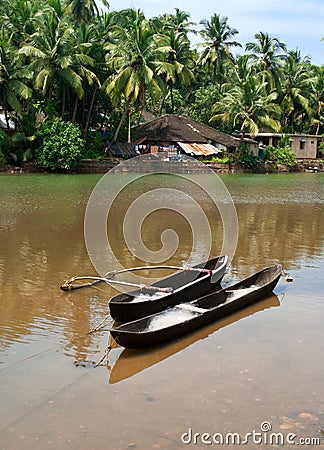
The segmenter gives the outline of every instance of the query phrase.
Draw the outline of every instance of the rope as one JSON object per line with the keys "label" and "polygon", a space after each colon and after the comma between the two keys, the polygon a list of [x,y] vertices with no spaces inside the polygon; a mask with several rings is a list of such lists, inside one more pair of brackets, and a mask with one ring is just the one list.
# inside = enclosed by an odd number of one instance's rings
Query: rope
{"label": "rope", "polygon": [[110,316],[110,314],[109,314],[105,316],[103,320],[88,332],[87,335],[88,335],[101,330],[103,327],[104,329],[104,325],[103,325],[107,320]]}
{"label": "rope", "polygon": [[[111,351],[112,347],[109,345],[106,346],[105,352],[103,356],[98,363],[95,364],[94,368],[97,368],[99,366],[104,365],[108,366],[109,358],[110,349]],[[106,359],[106,363],[104,364],[102,364],[105,359]]]}
{"label": "rope", "polygon": [[112,271],[105,274],[105,277],[111,276],[115,276],[117,274],[123,273],[131,271],[144,270],[151,269],[149,270],[156,269],[169,269],[176,270],[191,271],[195,271],[197,272],[210,274],[212,270],[206,269],[195,268],[189,267],[180,266],[162,265],[158,265],[156,266],[142,266],[124,269]]}
{"label": "rope", "polygon": [[[105,277],[85,276],[80,277],[73,277],[65,282],[60,288],[64,291],[68,291],[78,289],[85,287],[91,287],[95,284],[101,282],[105,282],[109,284],[116,284],[128,286],[143,290],[143,289],[147,290],[151,290],[160,292],[169,293],[173,292],[173,287],[168,287],[162,288],[154,286],[127,282],[114,280]],[[86,280],[87,279],[93,280],[92,282],[81,284],[70,284],[74,281]]]}
{"label": "rope", "polygon": [[288,273],[283,270],[282,269],[281,275],[284,276],[286,281],[288,282],[292,282],[293,280],[292,275],[291,277]]}
{"label": "rope", "polygon": [[[114,279],[117,274],[133,271],[142,270],[167,269],[187,271],[205,273],[209,275],[215,271],[207,269],[202,268],[196,268],[166,265],[159,265],[157,266],[142,266],[108,272],[102,277],[89,276],[73,277],[66,281],[60,286],[61,290],[66,291],[78,289],[85,287],[91,287],[96,284],[102,282],[124,285],[142,289],[150,289],[156,291],[164,292],[168,293],[173,291],[173,287],[161,288],[149,285],[146,285],[131,283],[120,281]],[[83,284],[71,284],[75,281],[79,281],[82,280],[93,280]]]}

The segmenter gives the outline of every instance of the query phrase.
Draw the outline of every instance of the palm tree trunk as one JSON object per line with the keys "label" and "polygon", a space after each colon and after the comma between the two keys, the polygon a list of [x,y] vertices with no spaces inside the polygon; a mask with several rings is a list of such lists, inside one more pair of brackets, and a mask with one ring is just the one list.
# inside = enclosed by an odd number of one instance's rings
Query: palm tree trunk
{"label": "palm tree trunk", "polygon": [[171,107],[171,113],[174,114],[174,105],[173,90],[173,84],[171,79],[169,84],[170,86],[170,91]]}
{"label": "palm tree trunk", "polygon": [[241,132],[240,140],[238,148],[239,148],[239,154],[241,157],[242,149],[241,147],[244,139],[245,134],[244,129],[245,128],[241,128],[240,132]]}
{"label": "palm tree trunk", "polygon": [[84,138],[85,138],[88,132],[90,121],[91,116],[93,108],[95,98],[98,87],[96,86],[93,93],[89,109],[87,117],[86,124],[84,130]]}
{"label": "palm tree trunk", "polygon": [[113,106],[110,112],[110,115],[108,117],[107,123],[110,124],[112,118],[115,112],[116,108],[117,107]]}
{"label": "palm tree trunk", "polygon": [[318,121],[315,134],[316,134],[317,137],[319,135],[320,123],[319,121]]}
{"label": "palm tree trunk", "polygon": [[[316,131],[315,135],[316,134],[317,135],[319,134],[320,126],[320,119],[317,124]],[[319,104],[317,112],[318,116],[320,117],[321,111],[321,104],[319,101]]]}
{"label": "palm tree trunk", "polygon": [[78,106],[79,99],[77,95],[76,96],[74,106],[72,118],[72,123],[75,123],[76,119],[76,117]]}
{"label": "palm tree trunk", "polygon": [[165,96],[163,95],[160,108],[159,113],[160,118],[162,115],[165,102]]}
{"label": "palm tree trunk", "polygon": [[61,116],[62,120],[63,119],[65,111],[66,94],[66,90],[64,86],[63,91],[62,107]]}
{"label": "palm tree trunk", "polygon": [[114,137],[114,141],[117,141],[118,136],[121,128],[128,113],[130,104],[130,100],[128,100],[125,108],[123,113],[116,130]]}

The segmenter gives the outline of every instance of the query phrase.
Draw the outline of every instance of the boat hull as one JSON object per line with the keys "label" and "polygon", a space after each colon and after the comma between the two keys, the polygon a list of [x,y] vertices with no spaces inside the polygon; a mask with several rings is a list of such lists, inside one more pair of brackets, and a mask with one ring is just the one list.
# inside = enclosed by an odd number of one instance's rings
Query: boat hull
{"label": "boat hull", "polygon": [[226,270],[227,260],[227,256],[221,256],[209,260],[205,263],[195,266],[195,268],[204,268],[208,270],[213,270],[213,275],[199,272],[183,271],[165,278],[151,285],[162,288],[169,287],[175,288],[173,292],[157,299],[138,302],[132,302],[133,298],[142,291],[138,290],[118,295],[110,299],[109,304],[110,314],[115,321],[120,322],[127,322],[139,319],[163,310],[178,303],[187,302],[204,295],[216,289],[220,288],[220,282]]}
{"label": "boat hull", "polygon": [[[194,330],[224,317],[250,305],[270,295],[278,282],[281,275],[282,269],[279,264],[256,274],[252,277],[225,289],[210,294],[200,298],[193,303],[200,306],[205,305],[215,305],[210,307],[204,312],[192,318],[176,324],[159,329],[153,330],[148,330],[147,326],[158,314],[152,315],[136,321],[130,322],[110,330],[112,336],[118,344],[126,348],[136,348],[147,347],[157,345],[167,341],[175,339]],[[232,301],[228,301],[228,289],[234,290],[243,283],[251,279],[251,286],[255,277],[262,275],[264,271],[265,276],[272,275],[260,286],[254,290],[244,294]]]}

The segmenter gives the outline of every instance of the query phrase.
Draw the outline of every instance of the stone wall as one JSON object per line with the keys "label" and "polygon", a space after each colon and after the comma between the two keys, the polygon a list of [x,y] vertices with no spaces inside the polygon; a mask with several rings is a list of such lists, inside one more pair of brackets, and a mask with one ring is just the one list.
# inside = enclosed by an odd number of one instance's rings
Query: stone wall
{"label": "stone wall", "polygon": [[[313,172],[324,171],[324,161],[319,159],[299,159],[296,166],[292,168],[280,165],[276,166],[270,163],[259,163],[256,169],[249,169],[239,164],[229,163],[220,163],[212,162],[206,163],[206,168],[200,165],[195,170],[195,172],[202,173],[207,172],[211,169],[217,173],[267,173],[290,172]],[[116,158],[106,158],[104,159],[88,159],[82,160],[73,173],[86,174],[105,174],[124,160]],[[0,165],[0,172],[7,173],[48,173],[52,171],[33,163],[22,163],[21,166],[4,165]],[[183,161],[168,161],[167,163],[171,173],[188,173],[192,172],[192,163],[189,162]],[[152,160],[148,165],[147,173],[158,173],[161,162]],[[137,173],[143,173],[143,166],[140,160],[134,160],[132,163],[132,172]],[[123,173],[128,171],[126,165],[122,165],[116,169],[116,172]],[[165,163],[161,167],[161,171],[165,173]]]}
{"label": "stone wall", "polygon": [[76,171],[78,173],[105,173],[117,165],[122,161],[122,159],[114,158],[107,158],[103,159],[86,159],[82,160],[80,164],[77,166]]}

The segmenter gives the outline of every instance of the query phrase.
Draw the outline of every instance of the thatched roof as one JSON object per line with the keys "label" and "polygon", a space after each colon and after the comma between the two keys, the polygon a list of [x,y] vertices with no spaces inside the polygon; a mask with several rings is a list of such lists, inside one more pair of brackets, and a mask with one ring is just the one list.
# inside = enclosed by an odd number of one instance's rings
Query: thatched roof
{"label": "thatched roof", "polygon": [[134,128],[134,132],[136,139],[141,139],[145,137],[145,141],[152,143],[178,142],[197,143],[206,143],[209,141],[213,141],[229,148],[238,146],[239,140],[227,134],[220,132],[209,126],[199,122],[186,116],[168,114],[149,121],[139,126]]}

